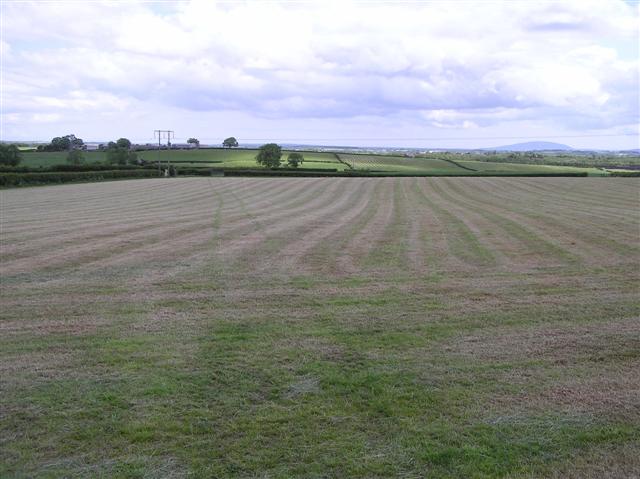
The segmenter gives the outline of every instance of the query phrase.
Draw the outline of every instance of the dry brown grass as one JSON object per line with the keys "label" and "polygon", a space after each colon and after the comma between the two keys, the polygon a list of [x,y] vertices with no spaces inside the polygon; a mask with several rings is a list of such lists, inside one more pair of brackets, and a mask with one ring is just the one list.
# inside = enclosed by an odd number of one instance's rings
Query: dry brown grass
{"label": "dry brown grass", "polygon": [[325,475],[371,477],[407,476],[468,477],[485,466],[489,476],[536,477],[638,477],[637,443],[628,439],[640,431],[640,208],[638,181],[630,178],[455,178],[195,178],[144,180],[1,190],[0,383],[6,394],[0,440],[8,475],[82,475],[82,471],[112,471],[136,456],[153,472],[153,457],[178,457],[180,474],[189,469],[203,477],[266,474],[276,477]]}

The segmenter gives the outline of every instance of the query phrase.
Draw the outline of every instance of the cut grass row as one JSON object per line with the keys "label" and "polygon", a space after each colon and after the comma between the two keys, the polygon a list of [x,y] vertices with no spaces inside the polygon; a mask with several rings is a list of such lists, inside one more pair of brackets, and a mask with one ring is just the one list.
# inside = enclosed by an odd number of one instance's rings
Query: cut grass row
{"label": "cut grass row", "polygon": [[502,178],[181,178],[171,181],[157,179],[2,191],[0,219],[3,233],[0,356],[1,405],[0,477],[459,477],[632,477],[640,466],[636,454],[640,429],[640,405],[637,400],[639,356],[638,248],[620,249],[635,240],[639,223],[638,180],[597,178],[506,179]]}

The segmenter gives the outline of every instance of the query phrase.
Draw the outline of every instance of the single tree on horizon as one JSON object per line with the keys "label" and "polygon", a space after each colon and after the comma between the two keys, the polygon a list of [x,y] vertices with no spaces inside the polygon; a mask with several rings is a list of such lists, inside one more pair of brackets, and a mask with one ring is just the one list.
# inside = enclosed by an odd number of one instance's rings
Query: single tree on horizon
{"label": "single tree on horizon", "polygon": [[260,165],[265,167],[274,169],[279,167],[281,163],[282,150],[280,146],[274,143],[270,143],[261,146],[258,154],[256,157],[256,162]]}
{"label": "single tree on horizon", "polygon": [[120,138],[116,141],[116,145],[119,149],[120,148],[130,149],[132,144],[130,140],[126,138]]}
{"label": "single tree on horizon", "polygon": [[223,141],[222,146],[228,148],[237,147],[240,145],[235,137],[228,137],[230,138],[227,138]]}
{"label": "single tree on horizon", "polygon": [[289,166],[289,167],[296,168],[301,164],[303,163],[304,159],[303,155],[301,153],[297,152],[293,152],[288,155],[287,162]]}
{"label": "single tree on horizon", "polygon": [[115,142],[109,142],[106,152],[106,161],[108,164],[127,165],[137,165],[137,153],[130,150],[131,143],[128,139],[122,138]]}

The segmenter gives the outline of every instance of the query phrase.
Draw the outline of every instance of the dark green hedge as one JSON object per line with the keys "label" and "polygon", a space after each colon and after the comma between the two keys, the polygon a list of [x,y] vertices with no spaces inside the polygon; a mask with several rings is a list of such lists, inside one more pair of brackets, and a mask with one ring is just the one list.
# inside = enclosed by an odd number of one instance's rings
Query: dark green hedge
{"label": "dark green hedge", "polygon": [[285,168],[269,169],[266,168],[262,169],[224,169],[224,176],[304,176],[341,176],[343,172],[339,172],[335,169],[331,169],[293,168]]}
{"label": "dark green hedge", "polygon": [[12,167],[0,165],[0,173],[34,173],[57,172],[76,172],[99,171],[132,170],[143,169],[158,169],[157,164],[148,164],[144,166],[132,165],[113,165],[93,163],[79,165],[65,164],[53,165],[49,167],[30,167],[22,166]]}
{"label": "dark green hedge", "polygon": [[[343,177],[386,177],[443,176],[447,176],[478,177],[482,176],[493,177],[584,177],[588,176],[588,172],[566,173],[488,173],[478,172],[466,174],[426,174],[402,173],[378,170],[364,171],[352,170],[338,171],[334,169],[315,169],[301,168],[299,169],[279,168],[277,169],[235,169],[213,170],[220,174],[224,171],[224,176],[300,176],[316,177],[320,176]],[[201,169],[179,169],[179,175],[202,175],[209,176],[212,170]]]}
{"label": "dark green hedge", "polygon": [[[201,163],[204,164],[212,164],[223,163],[223,160],[171,160],[170,163],[175,165],[192,163],[195,164]],[[165,165],[167,160],[163,160],[163,165]],[[156,161],[156,165],[157,167],[157,163]]]}
{"label": "dark green hedge", "polygon": [[[111,170],[81,171],[64,171],[54,172],[50,171],[34,172],[0,171],[0,187],[7,187],[75,182],[86,182],[130,178],[142,178],[159,177],[156,168],[137,168],[133,167]],[[462,176],[460,175],[427,175],[401,174],[390,172],[360,172],[351,170],[340,172],[335,170],[323,169],[227,169],[183,168],[178,171],[179,175],[187,175],[210,176],[214,175],[235,176],[325,176],[358,177],[393,176]],[[475,173],[467,176],[529,177],[586,177],[587,173],[525,174],[489,174]],[[640,176],[640,172],[614,172],[612,176]]]}
{"label": "dark green hedge", "polygon": [[[64,164],[57,165],[53,165],[44,171],[61,172],[76,172],[99,171],[131,170],[141,169],[143,167],[136,165],[119,165],[97,164],[84,164],[80,165]],[[157,172],[157,164],[155,168]],[[149,166],[149,168],[153,168],[153,166]]]}
{"label": "dark green hedge", "polygon": [[254,169],[214,168],[182,167],[177,166],[178,176],[270,176],[316,176],[323,173],[336,175],[338,169],[306,168],[292,168],[262,169],[258,168]]}
{"label": "dark green hedge", "polygon": [[224,176],[224,169],[214,168],[192,167],[183,167],[177,166],[177,172],[179,176]]}
{"label": "dark green hedge", "polygon": [[85,182],[127,178],[137,178],[158,177],[158,170],[148,169],[129,169],[125,170],[90,171],[82,172],[55,172],[21,173],[0,173],[0,186],[4,187],[62,183],[73,182]]}
{"label": "dark green hedge", "polygon": [[640,177],[640,171],[619,171],[609,170],[611,176],[624,177]]}

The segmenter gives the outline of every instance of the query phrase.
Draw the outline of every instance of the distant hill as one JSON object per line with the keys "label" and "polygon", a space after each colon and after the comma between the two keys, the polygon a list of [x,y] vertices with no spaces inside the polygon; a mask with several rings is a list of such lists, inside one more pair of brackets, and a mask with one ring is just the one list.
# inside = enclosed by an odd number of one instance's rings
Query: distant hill
{"label": "distant hill", "polygon": [[493,148],[487,148],[488,150],[503,151],[529,151],[552,150],[572,150],[573,148],[567,145],[551,142],[537,141],[532,142],[528,142],[520,143],[509,145],[501,146]]}

